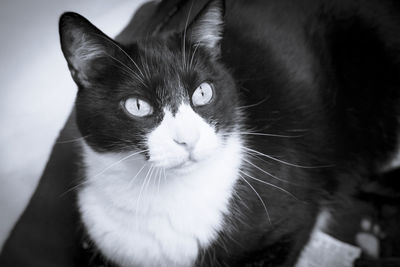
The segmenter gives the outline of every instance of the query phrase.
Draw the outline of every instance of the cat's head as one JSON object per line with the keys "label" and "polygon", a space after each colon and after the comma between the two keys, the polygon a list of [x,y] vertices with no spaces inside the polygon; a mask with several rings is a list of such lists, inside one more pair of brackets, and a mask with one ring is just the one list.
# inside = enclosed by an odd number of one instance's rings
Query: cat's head
{"label": "cat's head", "polygon": [[146,159],[156,166],[167,168],[173,168],[202,160],[214,154],[226,144],[228,139],[238,127],[239,119],[237,92],[232,77],[219,61],[220,45],[223,29],[223,6],[221,1],[211,1],[200,13],[194,21],[188,25],[184,32],[172,33],[167,36],[157,36],[144,38],[124,46],[108,37],[83,17],[74,13],[65,13],[60,20],[61,46],[72,75],[79,88],[76,104],[77,120],[78,126],[88,145],[97,152],[118,152],[145,151]]}

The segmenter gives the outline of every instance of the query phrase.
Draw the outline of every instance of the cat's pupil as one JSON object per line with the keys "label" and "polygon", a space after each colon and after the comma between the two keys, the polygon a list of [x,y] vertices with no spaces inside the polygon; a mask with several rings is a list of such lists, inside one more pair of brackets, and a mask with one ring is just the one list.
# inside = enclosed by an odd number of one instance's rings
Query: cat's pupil
{"label": "cat's pupil", "polygon": [[138,98],[136,101],[137,109],[140,110],[140,103]]}

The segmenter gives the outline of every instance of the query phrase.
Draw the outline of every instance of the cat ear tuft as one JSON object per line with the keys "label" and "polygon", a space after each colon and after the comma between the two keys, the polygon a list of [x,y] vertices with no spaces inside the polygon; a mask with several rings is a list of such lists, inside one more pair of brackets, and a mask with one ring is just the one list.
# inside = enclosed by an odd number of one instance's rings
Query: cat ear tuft
{"label": "cat ear tuft", "polygon": [[223,20],[225,9],[225,2],[222,0],[213,0],[208,3],[198,15],[189,27],[188,30],[190,34],[191,39],[194,44],[198,44],[210,49],[213,53],[218,54],[220,53],[220,40],[222,39],[223,25],[224,21]]}
{"label": "cat ear tuft", "polygon": [[82,16],[76,13],[70,12],[66,12],[60,18],[59,25],[59,29],[61,45],[62,50],[67,61],[73,78],[78,85],[87,85],[89,82],[90,71],[93,60],[99,57],[102,57],[109,53],[108,50],[110,50],[108,42],[112,42],[113,41],[109,38],[86,19]]}

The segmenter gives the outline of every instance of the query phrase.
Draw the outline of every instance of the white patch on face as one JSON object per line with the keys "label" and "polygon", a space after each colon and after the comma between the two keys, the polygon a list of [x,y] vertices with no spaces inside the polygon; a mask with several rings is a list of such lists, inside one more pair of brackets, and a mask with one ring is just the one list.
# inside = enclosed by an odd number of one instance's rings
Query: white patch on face
{"label": "white patch on face", "polygon": [[[228,206],[242,160],[242,142],[237,135],[232,135],[224,142],[207,123],[188,106],[182,105],[174,118],[167,110],[162,122],[148,137],[150,152],[150,161],[146,161],[143,155],[136,155],[123,161],[119,161],[127,156],[113,153],[97,153],[83,143],[87,182],[80,191],[78,200],[82,219],[91,238],[106,257],[122,266],[191,266],[197,258],[199,249],[207,247],[217,236],[218,231],[222,230],[224,214],[229,214]],[[192,167],[184,165],[189,163]]]}
{"label": "white patch on face", "polygon": [[148,143],[150,160],[155,166],[170,169],[172,168],[181,169],[182,165],[187,166],[192,166],[210,156],[222,145],[222,141],[217,135],[214,128],[210,125],[201,117],[188,105],[182,103],[174,117],[169,110],[164,110],[165,115],[161,123],[153,132],[148,135]]}

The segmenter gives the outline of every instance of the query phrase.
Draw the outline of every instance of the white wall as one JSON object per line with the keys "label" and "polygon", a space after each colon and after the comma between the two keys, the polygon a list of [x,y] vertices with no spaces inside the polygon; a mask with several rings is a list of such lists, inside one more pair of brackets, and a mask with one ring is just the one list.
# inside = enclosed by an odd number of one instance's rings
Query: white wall
{"label": "white wall", "polygon": [[60,130],[64,124],[72,106],[76,92],[76,87],[71,78],[59,46],[58,19],[61,13],[65,11],[74,11],[83,15],[107,34],[114,36],[125,26],[136,9],[145,0],[88,0],[84,1],[72,0],[65,1],[59,0],[0,0],[0,84],[0,237],[0,249],[9,231],[27,203],[37,183],[49,155],[52,145]]}

